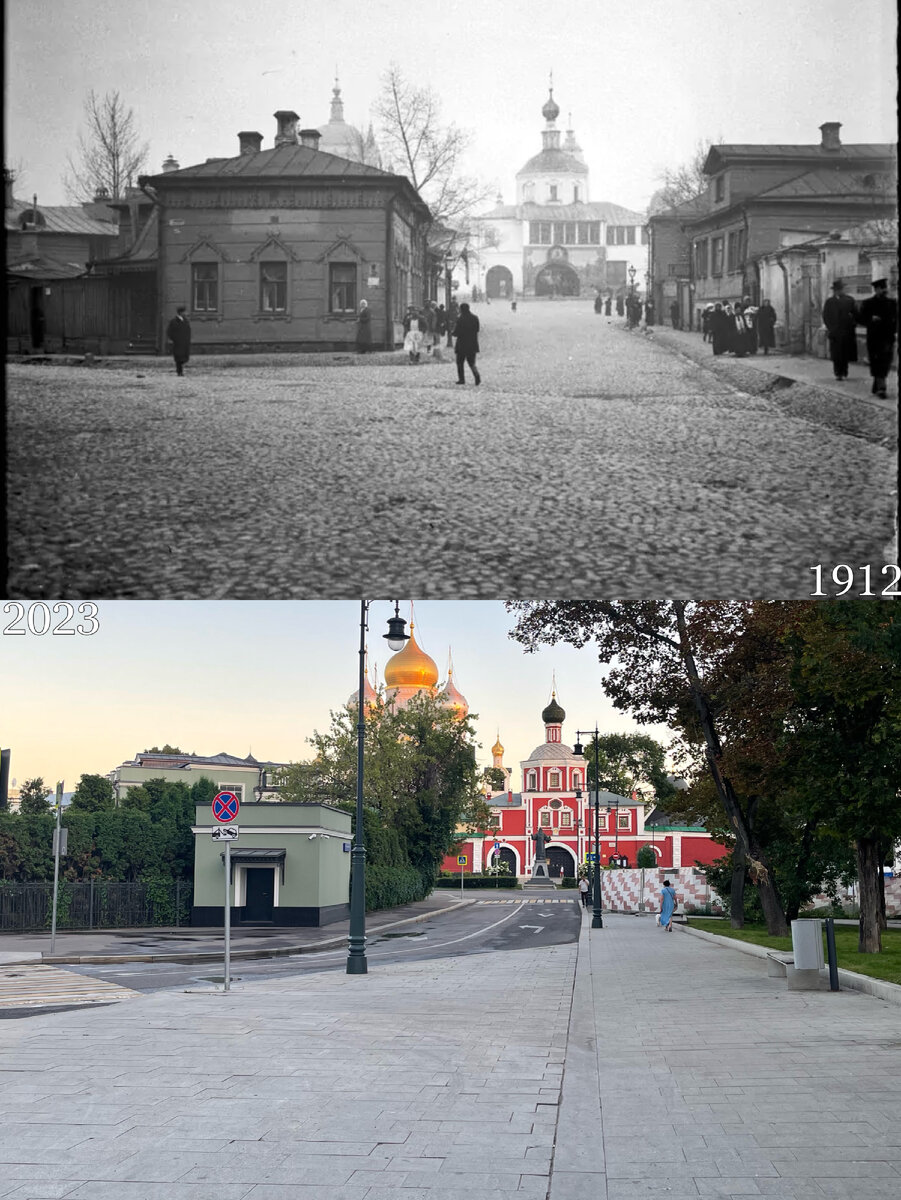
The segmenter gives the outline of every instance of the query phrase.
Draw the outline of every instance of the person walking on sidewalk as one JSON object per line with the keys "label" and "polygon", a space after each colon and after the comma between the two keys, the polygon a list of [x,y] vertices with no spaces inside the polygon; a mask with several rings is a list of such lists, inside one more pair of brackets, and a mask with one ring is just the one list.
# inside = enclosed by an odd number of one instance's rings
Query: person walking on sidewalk
{"label": "person walking on sidewalk", "polygon": [[672,921],[677,902],[677,896],[669,879],[664,880],[662,895],[662,905],[660,919],[660,926],[669,932],[672,932]]}
{"label": "person walking on sidewalk", "polygon": [[882,398],[887,397],[887,379],[892,363],[898,318],[897,302],[888,295],[888,279],[873,280],[874,295],[864,301],[860,307],[859,320],[866,328],[867,353],[870,371],[873,378],[872,392]]}
{"label": "person walking on sidewalk", "polygon": [[835,378],[839,380],[847,379],[849,363],[858,361],[856,332],[857,316],[857,305],[851,297],[844,294],[843,280],[837,279],[832,284],[833,295],[825,302],[822,314],[823,322],[827,329],[830,352]]}
{"label": "person walking on sidewalk", "polygon": [[766,357],[769,350],[775,348],[775,337],[774,332],[777,316],[774,308],[768,299],[765,297],[757,313],[757,332],[759,344]]}
{"label": "person walking on sidewalk", "polygon": [[590,888],[587,878],[583,876],[580,880],[578,885],[582,903],[582,907],[587,909],[588,907]]}
{"label": "person walking on sidewalk", "polygon": [[471,313],[469,304],[465,302],[460,305],[460,313],[454,328],[454,336],[456,340],[455,352],[458,376],[457,385],[465,385],[464,370],[464,363],[468,363],[472,372],[476,386],[480,385],[481,379],[475,361],[480,349],[478,337],[480,326],[479,318]]}
{"label": "person walking on sidewalk", "polygon": [[190,359],[191,331],[190,324],[185,315],[186,310],[184,306],[178,306],[176,315],[169,323],[167,330],[167,338],[172,344],[172,350],[177,376],[183,376],[183,366]]}

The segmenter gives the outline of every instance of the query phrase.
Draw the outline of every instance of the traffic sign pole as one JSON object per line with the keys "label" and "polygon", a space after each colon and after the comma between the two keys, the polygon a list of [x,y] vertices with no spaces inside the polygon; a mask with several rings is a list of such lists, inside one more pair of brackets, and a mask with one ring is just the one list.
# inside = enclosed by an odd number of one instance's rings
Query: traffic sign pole
{"label": "traffic sign pole", "polygon": [[230,991],[230,840],[226,840],[224,856],[225,876],[224,921],[224,991]]}
{"label": "traffic sign pole", "polygon": [[50,953],[52,957],[55,953],[57,914],[58,884],[60,848],[60,829],[62,800],[64,788],[64,782],[58,782],[56,788],[56,835],[54,841],[54,877],[52,923]]}

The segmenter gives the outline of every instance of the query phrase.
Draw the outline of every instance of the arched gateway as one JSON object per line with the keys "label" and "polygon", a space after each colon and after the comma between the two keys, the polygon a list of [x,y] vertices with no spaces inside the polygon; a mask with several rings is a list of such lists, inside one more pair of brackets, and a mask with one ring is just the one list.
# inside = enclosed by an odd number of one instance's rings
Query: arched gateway
{"label": "arched gateway", "polygon": [[550,295],[578,296],[580,292],[580,283],[578,275],[572,267],[562,262],[551,262],[542,267],[535,279],[535,296]]}
{"label": "arched gateway", "polygon": [[496,265],[489,269],[486,276],[486,292],[488,297],[493,299],[500,298],[513,298],[513,279],[512,274],[506,266]]}

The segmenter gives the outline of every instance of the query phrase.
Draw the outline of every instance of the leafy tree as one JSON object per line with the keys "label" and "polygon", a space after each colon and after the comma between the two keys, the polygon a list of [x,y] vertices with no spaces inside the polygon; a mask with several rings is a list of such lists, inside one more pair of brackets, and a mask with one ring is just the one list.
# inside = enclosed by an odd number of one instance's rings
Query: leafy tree
{"label": "leafy tree", "polygon": [[637,853],[636,862],[637,867],[642,868],[655,868],[657,865],[657,857],[653,849],[649,846],[642,846]]}
{"label": "leafy tree", "polygon": [[[633,790],[645,791],[650,789],[661,804],[677,794],[667,776],[664,746],[648,735],[637,733],[599,734],[597,763],[600,773],[600,788],[629,798]],[[593,735],[583,749],[589,786],[595,788],[595,739]]]}
{"label": "leafy tree", "polygon": [[[454,847],[457,825],[485,827],[489,814],[480,791],[470,720],[458,721],[436,699],[421,694],[400,710],[379,701],[367,715],[364,748],[364,834],[370,840],[372,862],[378,863],[382,852],[389,850],[396,860],[402,856],[426,878],[434,879],[443,856]],[[357,730],[355,716],[344,710],[332,714],[331,730],[310,739],[316,754],[309,764],[292,764],[284,774],[282,792],[285,800],[328,801],[354,813],[357,775]]]}
{"label": "leafy tree", "polygon": [[115,799],[112,783],[106,777],[99,775],[83,774],[73,795],[70,810],[74,812],[94,812],[108,810],[115,807]]}
{"label": "leafy tree", "polygon": [[180,755],[188,753],[183,751],[179,747],[172,746],[167,743],[162,748],[155,746],[144,751],[147,754],[155,753],[162,754]]}
{"label": "leafy tree", "polygon": [[111,91],[100,97],[92,89],[84,101],[85,128],[79,133],[77,155],[67,157],[68,170],[63,182],[70,199],[77,201],[93,200],[97,194],[104,193],[112,200],[120,199],[147,162],[149,143],[140,141],[133,109],[126,107],[118,91]]}
{"label": "leafy tree", "polygon": [[482,781],[492,792],[496,792],[504,788],[507,776],[503,769],[494,766],[484,768],[482,774]]}
{"label": "leafy tree", "polygon": [[25,782],[20,792],[19,812],[26,815],[34,815],[51,812],[51,805],[48,796],[48,790],[41,776]]}
{"label": "leafy tree", "polygon": [[874,954],[881,950],[881,928],[885,927],[883,864],[901,833],[901,625],[892,606],[859,598],[829,600],[801,608],[787,627],[785,641],[790,652],[795,701],[788,715],[786,745],[799,796],[813,815],[842,840],[854,843],[860,889],[859,951]]}
{"label": "leafy tree", "polygon": [[640,723],[663,723],[679,729],[686,743],[702,755],[743,860],[747,862],[758,889],[769,932],[785,936],[788,931],[784,910],[767,859],[766,847],[755,819],[756,807],[738,795],[729,776],[723,772],[722,705],[706,681],[743,627],[749,606],[738,603],[689,603],[677,600],[632,602],[508,602],[508,609],[519,616],[511,636],[532,651],[542,644],[565,641],[580,648],[594,639],[601,662],[609,665],[604,687],[616,707],[629,711]]}

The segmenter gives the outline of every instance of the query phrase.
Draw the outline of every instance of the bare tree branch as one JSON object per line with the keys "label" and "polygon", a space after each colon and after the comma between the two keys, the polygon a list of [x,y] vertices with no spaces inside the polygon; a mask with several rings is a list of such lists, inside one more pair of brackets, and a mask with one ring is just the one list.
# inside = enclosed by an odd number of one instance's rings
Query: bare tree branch
{"label": "bare tree branch", "polygon": [[708,185],[708,177],[704,174],[703,167],[710,149],[714,145],[723,145],[723,139],[721,134],[716,140],[711,138],[698,141],[690,159],[682,164],[672,167],[667,167],[658,172],[657,179],[663,186],[654,197],[656,210],[671,207],[698,199],[706,192]]}
{"label": "bare tree branch", "polygon": [[62,180],[69,198],[76,201],[91,200],[103,190],[112,199],[121,198],[127,188],[145,165],[149,151],[149,142],[140,142],[133,110],[125,107],[118,91],[108,92],[101,98],[92,90],[84,102],[85,128],[79,133],[77,156],[67,156],[68,171]]}

